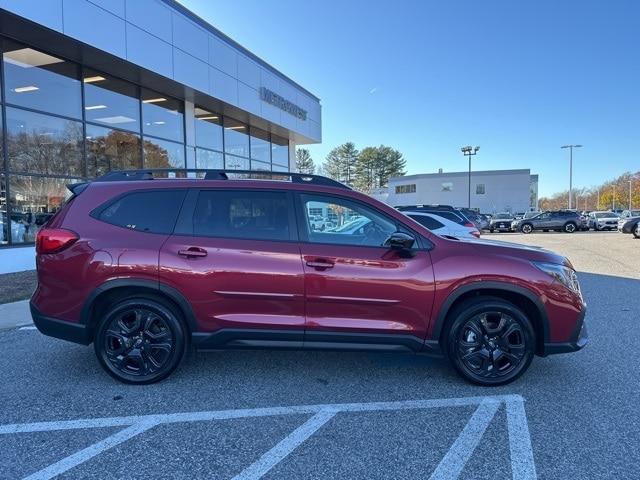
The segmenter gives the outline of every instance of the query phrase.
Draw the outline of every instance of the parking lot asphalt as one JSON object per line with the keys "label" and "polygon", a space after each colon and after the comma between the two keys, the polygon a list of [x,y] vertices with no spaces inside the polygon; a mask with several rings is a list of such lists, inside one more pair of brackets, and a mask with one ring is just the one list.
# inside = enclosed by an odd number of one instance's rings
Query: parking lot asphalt
{"label": "parking lot asphalt", "polygon": [[524,478],[638,478],[640,434],[640,364],[637,354],[637,333],[640,314],[640,242],[625,234],[588,232],[572,234],[493,234],[485,238],[540,245],[568,256],[576,266],[587,303],[591,343],[578,353],[535,359],[529,371],[512,385],[494,388],[475,387],[461,380],[444,361],[414,355],[359,353],[240,351],[205,353],[191,352],[176,373],[160,384],[141,387],[123,385],[108,377],[99,367],[91,349],[46,337],[31,328],[0,331],[0,478],[138,478],[314,478],[458,478],[481,479]]}

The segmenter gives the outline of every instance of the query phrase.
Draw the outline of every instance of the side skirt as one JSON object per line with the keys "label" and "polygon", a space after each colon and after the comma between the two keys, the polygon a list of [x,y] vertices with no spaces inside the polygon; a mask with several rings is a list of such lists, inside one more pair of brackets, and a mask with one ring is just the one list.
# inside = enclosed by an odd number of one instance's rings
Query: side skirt
{"label": "side skirt", "polygon": [[356,333],[320,331],[306,332],[299,330],[223,329],[212,333],[192,333],[192,342],[197,350],[258,349],[307,350],[352,351],[376,351],[422,353],[431,356],[442,356],[438,342],[433,340],[426,341],[413,335]]}

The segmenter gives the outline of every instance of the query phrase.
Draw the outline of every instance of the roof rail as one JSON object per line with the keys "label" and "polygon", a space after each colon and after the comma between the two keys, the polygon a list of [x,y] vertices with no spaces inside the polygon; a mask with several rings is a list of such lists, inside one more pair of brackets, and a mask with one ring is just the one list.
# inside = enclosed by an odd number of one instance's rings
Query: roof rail
{"label": "roof rail", "polygon": [[231,180],[230,175],[241,175],[248,179],[265,179],[265,177],[275,177],[274,180],[279,180],[283,177],[289,177],[292,183],[320,185],[336,187],[346,189],[351,189],[350,187],[342,183],[327,177],[302,173],[252,170],[199,169],[181,169],[183,168],[168,169],[121,170],[111,171],[97,178],[95,182],[130,181],[154,180],[154,173],[162,173],[166,174],[173,173],[203,173],[206,180]]}

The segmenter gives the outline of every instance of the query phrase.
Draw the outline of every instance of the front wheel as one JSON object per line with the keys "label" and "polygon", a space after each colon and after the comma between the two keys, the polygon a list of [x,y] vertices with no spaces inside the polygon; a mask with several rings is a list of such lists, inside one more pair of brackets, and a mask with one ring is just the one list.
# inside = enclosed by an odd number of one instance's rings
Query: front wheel
{"label": "front wheel", "polygon": [[488,297],[479,297],[463,303],[452,312],[452,321],[446,338],[447,350],[450,361],[459,374],[470,382],[485,386],[493,386],[506,384],[512,382],[525,372],[533,359],[535,348],[535,336],[530,322],[524,312],[513,304],[498,298]]}
{"label": "front wheel", "polygon": [[531,224],[523,224],[521,228],[521,232],[526,234],[530,234],[533,230],[533,228]]}
{"label": "front wheel", "polygon": [[634,231],[633,229],[633,234],[636,239],[640,239],[640,223],[639,221],[636,225]]}
{"label": "front wheel", "polygon": [[101,365],[111,376],[124,383],[139,384],[148,384],[157,382],[167,377],[179,364],[184,354],[186,345],[186,333],[178,313],[169,304],[155,299],[141,297],[125,299],[107,310],[102,317],[94,340],[95,353]]}

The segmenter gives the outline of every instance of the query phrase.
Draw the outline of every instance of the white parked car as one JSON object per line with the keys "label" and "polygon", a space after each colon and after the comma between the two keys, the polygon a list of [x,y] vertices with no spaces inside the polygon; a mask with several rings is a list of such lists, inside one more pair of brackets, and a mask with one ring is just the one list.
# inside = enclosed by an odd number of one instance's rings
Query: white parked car
{"label": "white parked car", "polygon": [[435,214],[420,212],[403,212],[403,213],[427,228],[434,233],[443,236],[441,235],[466,238],[480,238],[480,231],[475,227],[468,227],[461,225]]}

